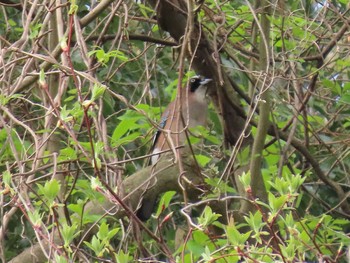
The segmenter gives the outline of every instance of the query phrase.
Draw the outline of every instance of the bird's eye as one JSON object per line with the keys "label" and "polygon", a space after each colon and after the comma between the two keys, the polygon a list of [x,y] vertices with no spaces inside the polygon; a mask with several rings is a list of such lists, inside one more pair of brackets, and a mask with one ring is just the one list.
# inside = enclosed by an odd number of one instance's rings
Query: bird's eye
{"label": "bird's eye", "polygon": [[194,81],[195,83],[195,79],[194,79],[189,80],[193,83]]}

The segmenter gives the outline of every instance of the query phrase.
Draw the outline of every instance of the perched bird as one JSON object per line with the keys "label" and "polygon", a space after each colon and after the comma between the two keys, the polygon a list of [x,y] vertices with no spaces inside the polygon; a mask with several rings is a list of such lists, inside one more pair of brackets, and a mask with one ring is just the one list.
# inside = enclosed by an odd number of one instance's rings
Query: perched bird
{"label": "perched bird", "polygon": [[[213,80],[199,76],[194,76],[189,80],[189,84],[179,103],[175,100],[170,103],[162,115],[160,125],[161,130],[159,130],[155,136],[152,149],[152,154],[154,154],[151,159],[151,164],[155,164],[159,157],[157,153],[172,149],[175,147],[184,145],[186,141],[185,127],[188,128],[193,128],[197,126],[206,126],[208,103],[206,98],[207,88],[206,84]],[[181,104],[181,113],[180,110],[180,102]],[[176,137],[178,136],[178,143]]]}
{"label": "perched bird", "polygon": [[[161,154],[157,154],[171,149],[175,149],[175,147],[184,145],[186,141],[186,128],[192,128],[200,125],[203,126],[206,124],[207,116],[208,103],[206,98],[207,88],[206,84],[213,80],[199,76],[195,76],[190,79],[185,91],[182,95],[181,101],[173,100],[168,106],[163,113],[159,127],[161,128],[154,137],[154,141],[152,149],[152,154],[154,154],[151,158],[150,164],[156,164]],[[149,219],[152,213],[156,203],[156,197],[153,197],[152,200],[143,199],[141,207],[137,210],[137,215],[143,222]]]}

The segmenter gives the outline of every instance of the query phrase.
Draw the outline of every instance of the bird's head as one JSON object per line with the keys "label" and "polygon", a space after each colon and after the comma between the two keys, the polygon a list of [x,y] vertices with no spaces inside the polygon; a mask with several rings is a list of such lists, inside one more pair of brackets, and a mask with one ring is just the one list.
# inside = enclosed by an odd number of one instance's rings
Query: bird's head
{"label": "bird's head", "polygon": [[202,76],[198,75],[191,78],[190,79],[189,84],[190,92],[195,92],[199,89],[203,87],[206,89],[206,84],[212,81],[212,79],[206,78]]}
{"label": "bird's head", "polygon": [[207,90],[207,84],[213,80],[202,76],[198,75],[191,78],[190,78],[189,82],[189,86],[188,93],[189,91],[189,96],[193,96],[194,94],[195,99],[200,100],[204,100],[206,96]]}

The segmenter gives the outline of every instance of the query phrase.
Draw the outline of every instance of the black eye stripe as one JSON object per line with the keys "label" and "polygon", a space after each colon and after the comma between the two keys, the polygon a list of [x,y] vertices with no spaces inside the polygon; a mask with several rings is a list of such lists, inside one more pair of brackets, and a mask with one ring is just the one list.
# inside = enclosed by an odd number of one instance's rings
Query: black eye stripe
{"label": "black eye stripe", "polygon": [[190,81],[190,90],[191,92],[195,92],[196,90],[200,85],[201,79],[199,78],[192,78]]}

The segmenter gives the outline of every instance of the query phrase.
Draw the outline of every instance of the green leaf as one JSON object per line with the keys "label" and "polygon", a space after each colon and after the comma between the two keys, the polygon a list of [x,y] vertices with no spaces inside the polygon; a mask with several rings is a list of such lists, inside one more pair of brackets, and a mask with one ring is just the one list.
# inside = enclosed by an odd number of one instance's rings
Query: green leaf
{"label": "green leaf", "polygon": [[65,223],[66,224],[62,224],[62,227],[60,231],[62,237],[64,241],[64,246],[67,247],[68,247],[75,237],[79,235],[80,231],[78,231],[78,225],[76,224],[74,224],[70,226]]}
{"label": "green leaf", "polygon": [[76,4],[76,0],[70,0],[71,5],[70,3],[69,15],[75,15],[73,14],[77,13],[78,9],[78,5]]}
{"label": "green leaf", "polygon": [[39,83],[42,87],[43,86],[46,84],[45,76],[45,72],[44,69],[41,69],[39,75]]}
{"label": "green leaf", "polygon": [[162,195],[162,196],[160,201],[158,207],[156,214],[157,218],[169,205],[171,200],[177,192],[175,191],[169,191]]}
{"label": "green leaf", "polygon": [[131,262],[132,258],[129,254],[129,253],[130,252],[126,253],[125,254],[123,250],[119,250],[117,255],[116,253],[115,256],[117,263],[126,263]]}
{"label": "green leaf", "polygon": [[60,119],[61,117],[62,121],[67,122],[71,121],[73,118],[73,116],[71,114],[71,110],[67,109],[66,105],[64,105],[61,110],[60,113]]}
{"label": "green leaf", "polygon": [[237,156],[239,164],[241,165],[239,166],[243,166],[248,164],[250,160],[250,147],[246,147],[242,149]]}
{"label": "green leaf", "polygon": [[256,211],[253,215],[250,211],[249,217],[245,216],[244,218],[252,230],[253,229],[254,234],[251,236],[260,244],[262,244],[262,241],[261,237],[262,235],[266,235],[270,234],[265,231],[262,231],[263,227],[267,224],[262,220],[262,215],[260,211]]}
{"label": "green leaf", "polygon": [[139,132],[133,132],[121,138],[117,141],[113,142],[112,145],[114,147],[118,147],[125,144],[135,141],[135,139],[139,138],[142,134]]}
{"label": "green leaf", "polygon": [[109,225],[105,222],[101,222],[103,223],[99,226],[99,232],[98,230],[97,237],[101,240],[102,240],[106,239],[109,231],[108,226]]}
{"label": "green leaf", "polygon": [[245,220],[248,224],[253,230],[253,231],[257,233],[258,232],[264,227],[266,223],[265,224],[262,220],[262,215],[260,211],[256,211],[253,215],[250,211],[249,216],[244,216]]}
{"label": "green leaf", "polygon": [[92,92],[91,100],[94,101],[95,101],[103,96],[104,93],[107,88],[105,85],[97,84],[95,83],[93,87]]}
{"label": "green leaf", "polygon": [[306,177],[302,177],[302,175],[298,174],[285,174],[284,177],[289,184],[290,186],[290,193],[296,193],[299,188],[304,182],[306,179]]}
{"label": "green leaf", "polygon": [[278,193],[282,195],[284,194],[288,194],[289,192],[289,186],[290,186],[288,182],[287,182],[282,178],[275,178],[275,180],[274,182],[270,181],[268,181],[269,184],[278,191]]}
{"label": "green leaf", "polygon": [[198,154],[195,155],[195,156],[198,163],[201,167],[205,167],[211,160],[212,159],[204,155]]}
{"label": "green leaf", "polygon": [[2,175],[2,179],[4,184],[10,186],[12,177],[12,175],[9,171],[5,170],[7,171],[4,171]]}
{"label": "green leaf", "polygon": [[68,146],[68,147],[61,149],[58,156],[58,161],[60,162],[65,161],[69,161],[76,160],[78,158],[77,155],[76,150],[71,147]]}
{"label": "green leaf", "polygon": [[189,129],[190,133],[190,142],[191,144],[195,144],[201,141],[202,139],[207,137],[209,133],[209,132],[205,127],[201,126],[197,126]]}
{"label": "green leaf", "polygon": [[106,65],[107,62],[108,64],[109,58],[106,54],[104,50],[98,47],[96,47],[96,50],[91,50],[93,51],[88,52],[88,56],[90,56],[95,55],[99,63],[104,64],[102,65]]}
{"label": "green leaf", "polygon": [[91,51],[87,54],[90,56],[95,55],[99,63],[106,65],[109,61],[111,57],[115,57],[124,62],[128,61],[128,58],[122,51],[118,50],[113,50],[107,53],[101,48],[95,46],[96,50]]}
{"label": "green leaf", "polygon": [[102,223],[99,228],[99,232],[97,233],[97,237],[101,240],[105,242],[107,244],[110,240],[110,239],[114,237],[114,235],[118,233],[119,229],[120,228],[115,228],[111,230],[110,231],[109,226],[106,222],[102,222]]}
{"label": "green leaf", "polygon": [[38,188],[39,188],[38,193],[42,195],[48,200],[50,206],[52,204],[54,200],[57,196],[60,190],[60,186],[59,182],[55,179],[53,179],[49,181],[46,181],[44,186],[37,184]]}
{"label": "green leaf", "polygon": [[277,213],[286,203],[287,199],[287,195],[283,195],[279,197],[275,197],[270,191],[268,194],[268,198],[269,204],[271,208],[273,213]]}
{"label": "green leaf", "polygon": [[240,181],[243,185],[245,189],[249,189],[250,188],[251,180],[250,172],[243,172],[241,176],[239,176],[239,179]]}
{"label": "green leaf", "polygon": [[111,229],[108,234],[107,237],[108,240],[110,240],[118,233],[120,229],[118,228],[113,228],[115,229]]}
{"label": "green leaf", "polygon": [[145,5],[140,2],[137,2],[138,4],[139,9],[141,13],[144,17],[149,18],[148,12],[149,13],[151,14],[154,13],[154,10]]}
{"label": "green leaf", "polygon": [[123,119],[118,125],[115,129],[112,135],[112,139],[114,142],[114,143],[118,144],[118,140],[123,136],[130,130],[136,129],[135,128],[138,126],[137,121],[141,118],[137,117],[135,117],[131,118]]}
{"label": "green leaf", "polygon": [[104,251],[104,246],[103,242],[102,242],[94,235],[92,238],[91,242],[84,241],[84,244],[88,246],[91,250],[93,250],[95,254],[99,257],[101,257],[103,255]]}
{"label": "green leaf", "polygon": [[55,259],[54,262],[57,263],[67,263],[69,262],[65,257],[64,255],[60,255],[55,253],[54,258]]}
{"label": "green leaf", "polygon": [[95,190],[96,189],[103,189],[102,184],[98,178],[96,177],[91,177],[91,188]]}
{"label": "green leaf", "polygon": [[233,224],[229,224],[226,229],[226,232],[228,239],[233,246],[241,246],[245,244],[243,243],[242,245],[241,238],[241,234]]}
{"label": "green leaf", "polygon": [[[237,193],[236,189],[232,187],[229,183],[224,181],[225,180],[220,180],[220,178],[205,178],[205,182],[209,185],[213,187],[213,195],[214,197],[221,196],[222,193],[228,193],[237,194]],[[211,196],[210,194],[209,196]]]}
{"label": "green leaf", "polygon": [[110,52],[107,54],[111,57],[115,57],[122,61],[123,62],[125,62],[129,60],[129,59],[122,51],[118,50],[114,50]]}
{"label": "green leaf", "polygon": [[346,103],[346,104],[350,104],[350,94],[345,94],[340,97],[340,101]]}
{"label": "green leaf", "polygon": [[0,94],[0,105],[4,105],[3,106],[7,105],[10,100],[13,99],[20,98],[24,96],[20,94],[14,94],[10,96],[8,96],[4,94]]}
{"label": "green leaf", "polygon": [[198,219],[198,223],[204,227],[206,227],[213,223],[213,222],[217,221],[218,218],[222,216],[221,215],[211,211],[213,210],[209,207],[211,206],[206,206],[202,214]]}
{"label": "green leaf", "polygon": [[348,5],[349,3],[349,1],[347,0],[339,0],[339,2],[345,5]]}
{"label": "green leaf", "polygon": [[83,214],[83,211],[85,203],[85,202],[81,201],[83,200],[78,200],[77,203],[68,204],[67,207],[70,210],[74,212],[80,216],[84,215]]}
{"label": "green leaf", "polygon": [[159,31],[159,27],[156,23],[154,26],[153,24],[152,31],[154,33]]}
{"label": "green leaf", "polygon": [[236,227],[233,222],[231,220],[226,228],[226,234],[230,243],[235,247],[239,247],[242,248],[244,247],[246,242],[250,236],[250,235],[252,231],[249,231],[245,233],[241,233]]}
{"label": "green leaf", "polygon": [[33,212],[29,210],[28,211],[28,216],[31,222],[34,227],[35,228],[39,228],[42,224],[42,219],[44,215],[42,214],[40,214],[39,210],[34,210]]}
{"label": "green leaf", "polygon": [[203,258],[204,262],[210,262],[212,259],[211,253],[209,248],[206,246],[205,249],[204,253],[201,254],[202,258]]}
{"label": "green leaf", "polygon": [[12,19],[8,19],[7,22],[11,27],[14,27],[18,24]]}
{"label": "green leaf", "polygon": [[31,23],[30,26],[30,33],[29,38],[32,39],[36,38],[38,35],[42,26],[42,23],[34,24]]}
{"label": "green leaf", "polygon": [[204,248],[201,244],[198,243],[193,240],[189,240],[187,243],[187,247],[189,250],[191,252],[196,256],[198,257],[201,256],[205,249]]}

